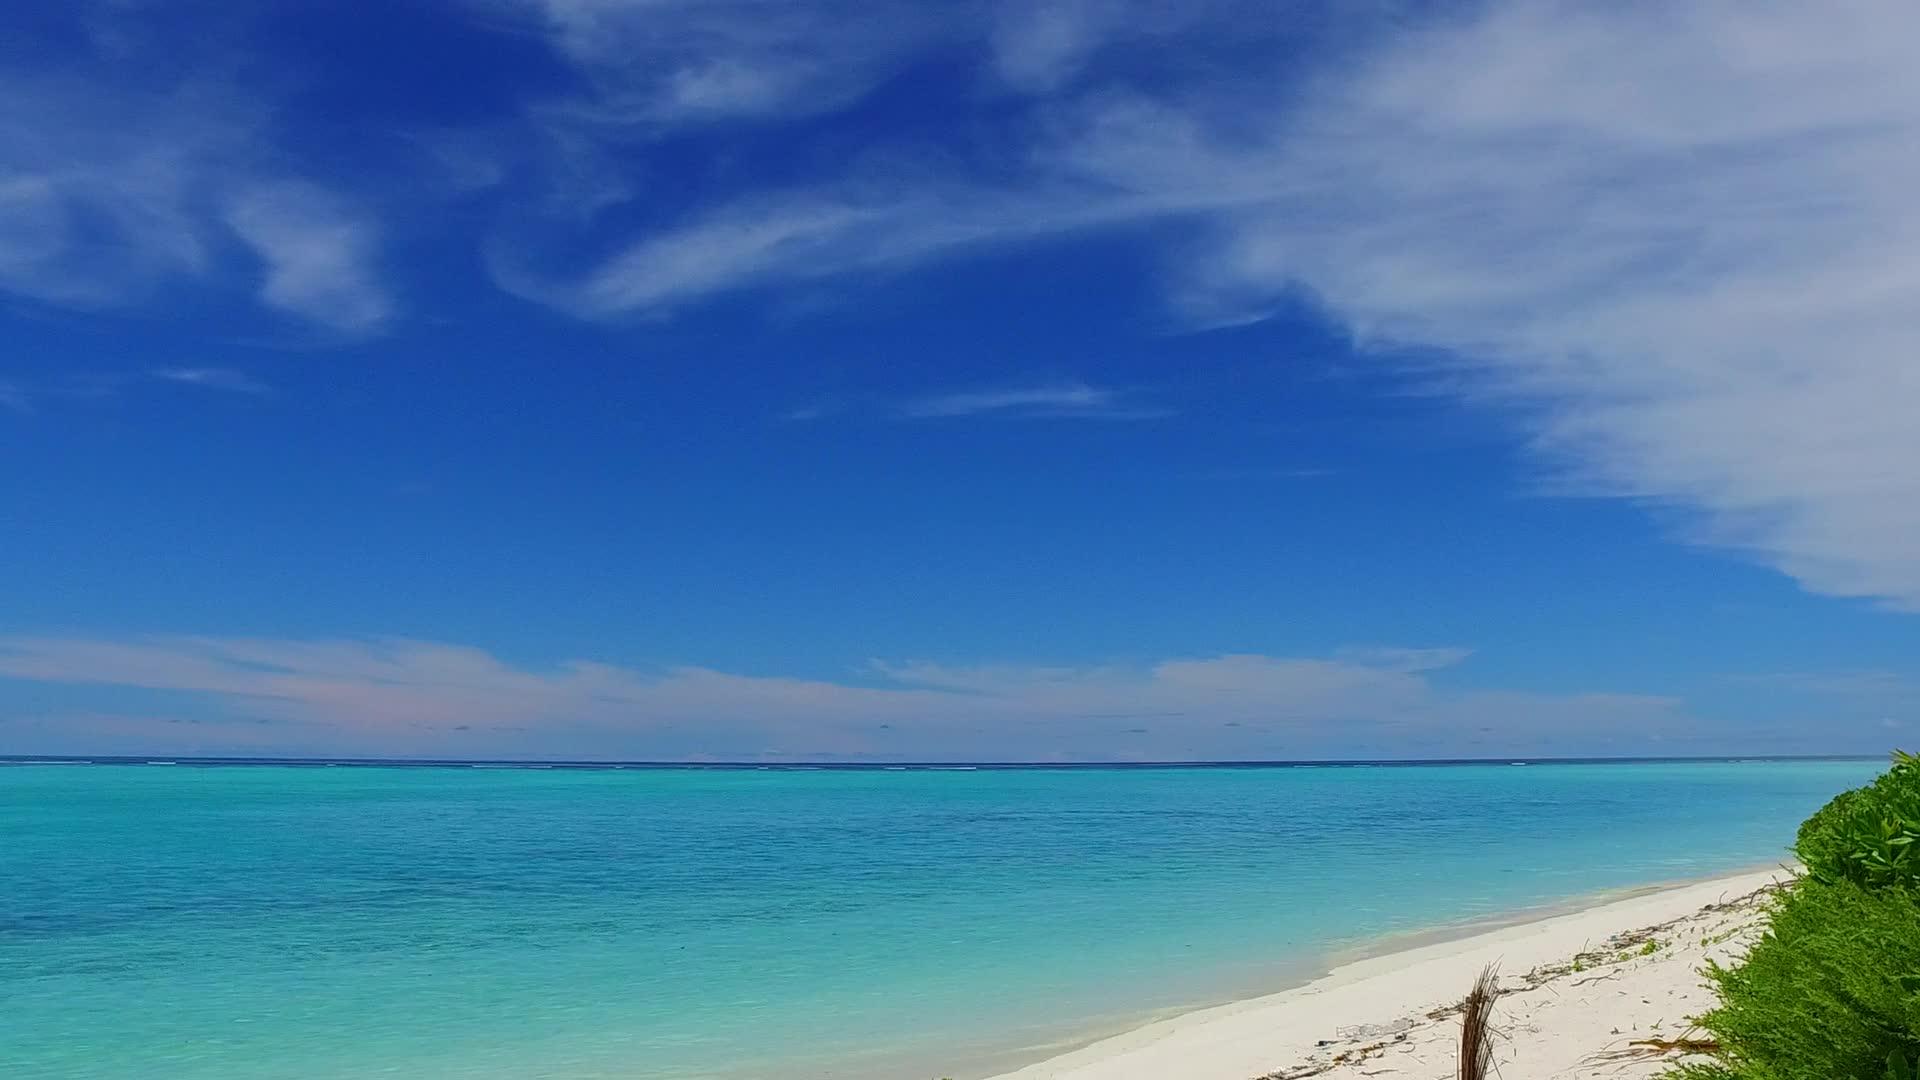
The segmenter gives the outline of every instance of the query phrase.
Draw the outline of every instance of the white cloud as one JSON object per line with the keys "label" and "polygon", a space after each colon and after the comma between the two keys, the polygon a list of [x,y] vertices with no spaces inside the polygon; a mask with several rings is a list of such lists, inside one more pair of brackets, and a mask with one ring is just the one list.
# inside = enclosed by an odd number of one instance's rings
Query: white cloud
{"label": "white cloud", "polygon": [[897,420],[934,420],[975,417],[1007,419],[1076,419],[1121,421],[1156,419],[1174,415],[1169,409],[1146,402],[1136,392],[1092,385],[1080,380],[1056,380],[995,387],[931,392],[898,399],[843,397],[822,399],[782,413],[784,419],[794,422],[811,422],[833,417],[877,416]]}
{"label": "white cloud", "polygon": [[1817,672],[1795,672],[1743,677],[1736,680],[1800,694],[1869,703],[1883,707],[1920,707],[1920,680],[1911,675],[1884,669],[1866,669]]}
{"label": "white cloud", "polygon": [[253,752],[574,756],[1102,759],[1246,758],[1544,752],[1642,746],[1655,738],[1713,738],[1672,698],[1605,694],[1552,695],[1443,691],[1425,673],[1465,654],[1456,650],[1385,650],[1360,659],[1244,655],[1084,667],[957,667],[921,662],[873,664],[855,680],[833,681],[738,675],[694,666],[647,670],[576,660],[544,668],[514,667],[478,649],[420,641],[301,641],[190,637],[116,639],[0,638],[0,677],[65,684],[131,687],[159,692],[150,713],[190,717],[194,723],[147,725],[134,716],[75,718],[69,731],[36,721],[36,752],[111,740],[214,752],[234,729]]}
{"label": "white cloud", "polygon": [[42,403],[80,403],[110,401],[140,390],[152,388],[155,383],[166,383],[252,396],[263,396],[273,393],[272,388],[261,380],[235,369],[210,367],[157,368],[146,372],[108,371],[69,371],[54,377],[28,381],[0,380],[0,405],[17,412],[31,413]]}
{"label": "white cloud", "polygon": [[1342,662],[1390,670],[1421,672],[1444,669],[1463,663],[1471,656],[1471,650],[1460,648],[1350,647],[1339,651],[1336,655]]}
{"label": "white cloud", "polygon": [[1720,3],[1682,6],[1505,4],[1478,21],[1401,41],[1250,146],[1187,122],[1139,126],[1068,153],[1094,175],[1179,202],[1193,181],[1170,176],[1163,162],[1179,155],[1263,184],[1262,197],[1216,211],[1220,242],[1198,253],[1185,280],[1186,298],[1210,317],[1229,316],[1303,284],[1370,342],[1440,347],[1461,358],[1472,394],[1528,407],[1535,444],[1561,466],[1570,490],[1647,499],[1690,511],[1694,538],[1750,551],[1823,593],[1873,597],[1920,609],[1920,462],[1920,303],[1920,65],[1920,11],[1900,4],[1785,5]]}
{"label": "white cloud", "polygon": [[195,120],[189,113],[212,105],[191,89],[147,100],[87,81],[13,74],[0,68],[0,95],[11,103],[0,115],[0,290],[60,305],[102,308],[149,290],[161,279],[203,275],[210,259],[205,231],[192,206],[200,164],[224,138],[225,119]]}
{"label": "white cloud", "polygon": [[1014,86],[1036,92],[1053,89],[1076,73],[1115,24],[1131,14],[1113,0],[1016,0],[999,6],[991,38],[996,68],[1001,77]]}
{"label": "white cloud", "polygon": [[723,290],[896,267],[1064,231],[1155,221],[1188,222],[1188,244],[1173,261],[1168,293],[1197,325],[1259,319],[1304,294],[1350,325],[1364,347],[1424,358],[1450,391],[1522,416],[1526,434],[1566,492],[1631,498],[1679,511],[1688,539],[1747,552],[1816,591],[1920,609],[1920,358],[1920,38],[1920,9],[1894,0],[1858,0],[1823,6],[1720,0],[1680,6],[1509,1],[1391,35],[1283,97],[1246,72],[1158,97],[1104,91],[1055,108],[1017,180],[922,182],[899,170],[850,174],[805,190],[751,196],[634,244],[558,295],[591,314],[665,310]]}
{"label": "white cloud", "polygon": [[[574,119],[646,135],[686,124],[769,116],[803,115],[845,105],[900,67],[917,49],[960,32],[967,25],[968,5],[891,4],[822,0],[810,3],[768,3],[763,0],[504,0],[507,7],[531,8],[552,32],[554,42],[598,87],[593,100],[566,110]],[[502,0],[482,0],[498,8]]]}
{"label": "white cloud", "polygon": [[[171,287],[226,288],[240,279],[226,219],[238,214],[246,241],[270,264],[267,303],[337,329],[369,329],[388,305],[370,268],[379,238],[373,221],[348,215],[339,196],[299,179],[275,145],[274,115],[264,95],[229,80],[225,58],[183,63],[179,56],[156,57],[168,46],[140,11],[100,8],[83,17],[96,32],[91,52],[78,46],[53,75],[29,65],[0,65],[0,97],[10,104],[0,115],[0,292],[58,306],[100,310],[149,304]],[[295,201],[277,224],[260,207],[278,197]]]}
{"label": "white cloud", "polygon": [[264,396],[272,393],[272,388],[264,382],[244,372],[229,368],[199,367],[158,368],[151,373],[154,378],[173,383],[254,396]]}
{"label": "white cloud", "polygon": [[1120,391],[1079,382],[1054,383],[983,390],[945,392],[918,397],[898,404],[898,415],[920,419],[982,416],[1111,419],[1149,419],[1168,415],[1162,410],[1134,403]]}
{"label": "white cloud", "polygon": [[1325,4],[1309,0],[1278,4],[1268,0],[1003,0],[995,8],[987,35],[995,75],[1012,89],[1034,94],[1055,93],[1078,80],[1098,81],[1103,75],[1096,63],[1104,52],[1128,49],[1127,65],[1145,67],[1162,65],[1187,75],[1221,62],[1216,53],[1224,43],[1234,50],[1292,48],[1305,52],[1322,50],[1334,14],[1350,34],[1393,6],[1343,0]]}
{"label": "white cloud", "polygon": [[489,257],[497,279],[508,291],[561,306],[590,318],[641,310],[657,312],[718,289],[736,287],[770,271],[789,278],[805,276],[809,257],[818,256],[821,273],[845,272],[845,264],[831,255],[843,236],[873,222],[871,216],[854,207],[822,203],[768,208],[748,214],[733,214],[637,242],[575,284],[556,284],[539,280],[515,265],[511,254],[496,248]]}
{"label": "white cloud", "polygon": [[[1516,415],[1564,491],[1633,498],[1674,510],[1687,538],[1744,551],[1820,592],[1920,609],[1920,360],[1920,10],[1901,0],[1848,0],[1817,6],[1762,0],[1709,0],[1683,5],[1506,0],[1409,18],[1398,5],[1333,6],[1357,31],[1330,34],[1338,49],[1301,49],[1322,14],[1236,3],[776,3],[741,0],[474,0],[532,16],[591,91],[529,106],[557,195],[609,256],[572,273],[547,274],[546,243],[494,243],[489,258],[503,285],[588,318],[665,313],[726,291],[889,271],[1069,231],[1144,225],[1170,237],[1168,296],[1197,326],[1260,318],[1307,295],[1383,354],[1419,354],[1452,392]],[[266,96],[233,85],[218,65],[145,63],[152,44],[114,8],[84,69],[51,75],[19,66],[1,71],[0,290],[51,304],[103,307],[137,302],[175,283],[220,284],[237,277],[233,247],[248,247],[264,269],[261,302],[344,333],[370,333],[392,320],[376,222],[348,198],[293,175]],[[816,115],[862,100],[910,63],[969,56],[981,71],[977,138],[876,127],[834,173],[776,191],[738,189],[670,224],[607,240],[593,211],[643,194],[647,168],[635,148],[694,126]],[[460,156],[475,185],[513,174],[491,148]],[[1100,58],[1137,46],[1140,63],[1107,70]],[[1171,40],[1191,65],[1157,61]],[[1309,54],[1338,60],[1300,72]]]}
{"label": "white cloud", "polygon": [[[1159,51],[1203,37],[1231,34],[1240,46],[1300,36],[1319,28],[1318,4],[1298,3],[1277,14],[1272,4],[1237,0],[965,0],[935,5],[908,0],[811,0],[807,3],[771,3],[766,0],[471,0],[486,10],[530,13],[594,85],[596,93],[570,110],[578,117],[646,134],[686,125],[810,115],[850,105],[931,52],[947,63],[984,57],[989,88],[1047,93],[1076,78],[1100,50],[1119,42],[1149,42]],[[1349,3],[1326,6],[1363,20],[1373,13]]]}
{"label": "white cloud", "polygon": [[1055,201],[954,187],[894,191],[863,183],[791,196],[749,197],[682,224],[642,235],[578,276],[549,277],[527,269],[518,248],[496,243],[487,255],[496,283],[509,292],[589,318],[608,319],[634,315],[658,317],[724,292],[757,286],[822,280],[856,271],[880,272],[910,267],[935,258],[1034,236],[1126,221],[1132,210],[1103,202],[1079,203],[1065,192]]}
{"label": "white cloud", "polygon": [[265,277],[259,293],[262,302],[343,333],[364,334],[378,330],[392,315],[391,303],[373,268],[378,235],[370,221],[322,190],[304,183],[281,183],[253,186],[238,193],[227,208],[226,222],[265,264]]}

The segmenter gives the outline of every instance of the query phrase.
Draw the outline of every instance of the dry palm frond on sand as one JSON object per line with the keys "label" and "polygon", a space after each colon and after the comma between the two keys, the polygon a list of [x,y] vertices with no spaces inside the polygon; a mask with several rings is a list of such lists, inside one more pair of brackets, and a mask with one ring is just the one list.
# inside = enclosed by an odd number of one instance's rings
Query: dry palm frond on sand
{"label": "dry palm frond on sand", "polygon": [[1691,1033],[1696,1029],[1690,1029],[1688,1034],[1676,1039],[1652,1038],[1631,1041],[1626,1047],[1597,1053],[1589,1056],[1588,1061],[1597,1064],[1617,1063],[1639,1059],[1664,1057],[1670,1055],[1696,1055],[1717,1053],[1721,1048],[1717,1039],[1696,1037]]}
{"label": "dry palm frond on sand", "polygon": [[1496,1032],[1492,1025],[1492,1015],[1494,1004],[1499,995],[1498,976],[1495,966],[1489,965],[1480,974],[1461,1006],[1462,1026],[1457,1080],[1486,1080],[1491,1074],[1493,1059],[1493,1042]]}

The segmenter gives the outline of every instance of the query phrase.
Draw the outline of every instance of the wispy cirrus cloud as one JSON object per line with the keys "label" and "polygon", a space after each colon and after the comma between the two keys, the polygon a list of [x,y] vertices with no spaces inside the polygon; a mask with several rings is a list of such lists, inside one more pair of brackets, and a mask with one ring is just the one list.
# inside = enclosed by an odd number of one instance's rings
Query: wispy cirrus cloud
{"label": "wispy cirrus cloud", "polygon": [[[1856,0],[1823,8],[1721,0],[1682,7],[1509,0],[1400,24],[1280,93],[1248,66],[1212,70],[1164,90],[1113,85],[1053,102],[1030,132],[1019,170],[852,168],[804,186],[746,194],[649,235],[555,291],[560,303],[593,315],[670,310],[723,292],[905,267],[1070,232],[1158,224],[1181,238],[1166,248],[1166,295],[1196,327],[1258,320],[1307,298],[1350,327],[1363,347],[1413,367],[1468,403],[1499,405],[1568,493],[1633,499],[1668,512],[1683,538],[1748,554],[1820,592],[1920,610],[1920,485],[1920,367],[1909,358],[1920,327],[1920,68],[1920,12],[1895,0]],[[1044,33],[1023,37],[1044,58]]]}
{"label": "wispy cirrus cloud", "polygon": [[887,80],[928,55],[983,60],[976,74],[986,92],[1039,95],[1062,90],[1106,50],[1138,46],[1144,62],[1179,46],[1204,56],[1228,33],[1241,48],[1303,39],[1321,31],[1330,11],[1363,23],[1393,8],[1296,2],[1278,19],[1269,5],[1247,0],[1192,0],[1177,5],[1156,0],[969,0],[932,6],[907,0],[817,0],[804,4],[769,4],[756,0],[471,0],[482,11],[528,15],[594,84],[596,93],[559,111],[642,135],[667,127],[799,117],[842,108],[883,87]]}
{"label": "wispy cirrus cloud", "polygon": [[[876,214],[854,206],[817,202],[756,209],[746,214],[729,213],[636,240],[622,252],[574,279],[552,278],[533,273],[521,265],[522,254],[497,244],[487,254],[497,284],[508,291],[591,319],[637,314],[662,315],[685,303],[765,277],[790,280],[809,276],[809,253],[817,255],[820,275],[843,273],[849,268],[838,256],[843,238],[851,233],[885,227]],[[900,210],[888,209],[885,216],[898,216]]]}
{"label": "wispy cirrus cloud", "polygon": [[250,186],[234,196],[224,220],[261,261],[266,271],[258,293],[261,302],[343,333],[361,335],[378,331],[393,315],[392,300],[376,273],[377,232],[369,220],[328,192],[307,183],[281,182]]}
{"label": "wispy cirrus cloud", "polygon": [[944,392],[916,397],[896,404],[897,415],[915,419],[974,417],[1039,418],[1070,418],[1120,420],[1154,419],[1171,415],[1167,410],[1144,404],[1120,390],[1094,386],[1080,382],[1062,382],[990,389]]}
{"label": "wispy cirrus cloud", "polygon": [[[1074,183],[1051,183],[1030,167],[1029,135],[1058,125],[1054,110],[1088,84],[1127,84],[1091,69],[1101,55],[1124,51],[1135,74],[1194,70],[1173,55],[1208,56],[1230,38],[1236,51],[1283,50],[1323,36],[1334,10],[1351,25],[1376,22],[1374,9],[1309,1],[1293,5],[1284,19],[1250,0],[1200,0],[1178,5],[1149,0],[977,0],[931,6],[907,0],[829,1],[771,6],[754,0],[472,0],[483,10],[529,16],[581,75],[587,90],[530,103],[530,164],[556,192],[545,215],[494,237],[486,254],[497,283],[513,293],[589,318],[658,317],[733,289],[902,268],[1028,235],[1138,219],[1138,211]],[[886,93],[891,79],[931,67],[947,69],[969,86],[967,105],[1003,115],[977,126],[978,146],[957,141],[944,108],[906,131],[863,133],[848,142],[855,167],[811,185],[722,185],[731,194],[631,231],[605,254],[609,235],[587,220],[600,210],[645,204],[645,185],[626,153],[697,132],[729,130],[729,171],[752,159],[755,133],[849,111]],[[586,247],[605,256],[569,265],[565,254]],[[981,174],[1008,175],[1018,173],[1013,185],[982,185]],[[766,171],[786,176],[793,163],[783,154]]]}
{"label": "wispy cirrus cloud", "polygon": [[262,380],[236,368],[182,366],[138,371],[68,372],[57,376],[32,380],[11,380],[0,382],[0,404],[19,412],[33,412],[42,403],[107,401],[165,384],[257,397],[273,394],[273,387]]}
{"label": "wispy cirrus cloud", "polygon": [[1920,708],[1920,679],[1911,674],[1885,669],[1854,669],[1850,670],[1792,672],[1739,677],[1738,681],[1801,694],[1866,702],[1890,708]]}
{"label": "wispy cirrus cloud", "polygon": [[995,71],[1010,85],[1036,93],[1055,89],[1084,69],[1092,54],[1109,36],[1138,21],[1146,5],[1088,0],[1059,0],[1049,3],[1003,3],[994,12],[990,38]]}
{"label": "wispy cirrus cloud", "polygon": [[923,662],[875,663],[841,681],[739,675],[700,667],[636,668],[580,659],[538,668],[512,665],[477,648],[402,639],[314,641],[202,637],[92,638],[16,637],[0,640],[0,678],[67,685],[140,688],[156,695],[146,712],[15,718],[0,728],[9,747],[45,752],[92,747],[97,736],[118,746],[212,753],[230,744],[248,751],[495,756],[786,759],[1163,759],[1589,752],[1611,746],[1710,745],[1731,735],[1704,727],[1670,696],[1599,693],[1557,695],[1442,690],[1427,673],[1464,655],[1457,650],[1384,650],[1345,658],[1238,655],[1092,666],[956,666]]}
{"label": "wispy cirrus cloud", "polygon": [[1174,415],[1173,410],[1155,404],[1138,391],[1096,386],[1076,379],[1011,384],[998,387],[944,390],[900,398],[828,398],[787,411],[783,418],[795,422],[810,422],[836,417],[877,417],[895,420],[933,420],[967,418],[1032,419],[1074,419],[1124,421],[1157,419]]}
{"label": "wispy cirrus cloud", "polygon": [[0,120],[0,290],[50,303],[84,307],[107,307],[144,295],[164,280],[205,275],[212,258],[206,224],[192,206],[206,162],[221,156],[229,124],[196,88],[151,97],[78,78],[12,73],[0,68],[0,93],[15,105]]}
{"label": "wispy cirrus cloud", "polygon": [[387,287],[375,265],[381,232],[374,218],[319,180],[301,178],[281,142],[271,96],[239,81],[225,30],[189,47],[205,50],[204,62],[181,64],[172,50],[182,45],[149,10],[85,1],[64,14],[76,24],[72,50],[57,68],[0,64],[0,95],[12,104],[0,119],[0,292],[56,306],[99,311],[144,305],[181,286],[219,291],[244,287],[252,274],[233,248],[247,247],[260,259],[261,301],[335,334],[362,335],[379,329],[392,309]]}
{"label": "wispy cirrus cloud", "polygon": [[204,367],[175,367],[156,369],[150,373],[154,378],[177,384],[248,395],[264,396],[274,392],[269,384],[245,372],[230,368]]}
{"label": "wispy cirrus cloud", "polygon": [[[1825,6],[1721,0],[1678,6],[1511,0],[1411,13],[1401,5],[1300,5],[1284,18],[1242,2],[762,4],[748,0],[473,0],[545,36],[579,79],[457,138],[463,184],[502,192],[502,228],[486,254],[502,287],[584,318],[662,317],[721,296],[877,278],[959,257],[1097,231],[1133,230],[1158,247],[1167,302],[1194,328],[1257,320],[1307,301],[1349,327],[1362,348],[1420,371],[1466,403],[1495,405],[1550,468],[1557,491],[1635,500],[1660,510],[1686,540],[1740,551],[1820,592],[1920,610],[1920,428],[1920,367],[1910,360],[1920,314],[1920,13],[1901,0],[1848,0]],[[262,304],[344,337],[376,333],[395,318],[379,217],[335,177],[304,176],[268,93],[231,63],[159,64],[165,22],[137,5],[90,5],[100,37],[76,64],[1,69],[0,291],[44,303],[98,309],[140,302],[179,284],[252,290]],[[827,155],[753,157],[755,132],[847,111],[914,66],[952,75],[967,125],[944,113],[850,125]],[[656,145],[723,130],[724,153],[688,148],[692,193],[642,201]],[[533,210],[503,161],[529,165],[551,189]]]}
{"label": "wispy cirrus cloud", "polygon": [[681,124],[823,111],[848,103],[901,66],[921,48],[965,33],[977,14],[969,5],[935,6],[826,0],[805,4],[769,4],[752,0],[479,0],[486,9],[529,13],[551,33],[556,47],[575,62],[596,85],[596,96],[567,107],[574,119],[644,135]]}

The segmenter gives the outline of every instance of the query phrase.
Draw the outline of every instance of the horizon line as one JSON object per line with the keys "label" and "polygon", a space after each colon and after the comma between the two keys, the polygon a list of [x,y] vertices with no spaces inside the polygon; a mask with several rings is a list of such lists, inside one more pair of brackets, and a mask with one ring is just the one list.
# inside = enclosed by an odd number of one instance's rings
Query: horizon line
{"label": "horizon line", "polygon": [[1880,760],[1886,754],[1839,754],[1626,756],[1270,759],[1115,761],[923,760],[815,761],[707,761],[616,759],[309,757],[262,757],[202,755],[140,755],[0,754],[0,766],[55,765],[135,765],[441,768],[468,767],[594,770],[638,769],[752,771],[885,771],[1166,769],[1191,768],[1412,767],[1483,765],[1598,765],[1850,761]]}

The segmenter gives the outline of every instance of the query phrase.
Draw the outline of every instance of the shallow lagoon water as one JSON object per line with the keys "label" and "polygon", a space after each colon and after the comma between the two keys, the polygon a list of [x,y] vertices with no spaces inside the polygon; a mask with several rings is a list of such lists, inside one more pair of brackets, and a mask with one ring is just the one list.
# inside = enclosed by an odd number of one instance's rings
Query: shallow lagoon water
{"label": "shallow lagoon water", "polygon": [[1286,986],[1312,974],[1325,955],[1386,935],[1783,859],[1797,823],[1832,795],[1879,772],[1878,760],[1301,768],[730,770],[85,765],[0,767],[0,1073],[14,1080],[96,1077],[202,1080],[441,1076],[451,1080],[962,1077],[1166,1011]]}

